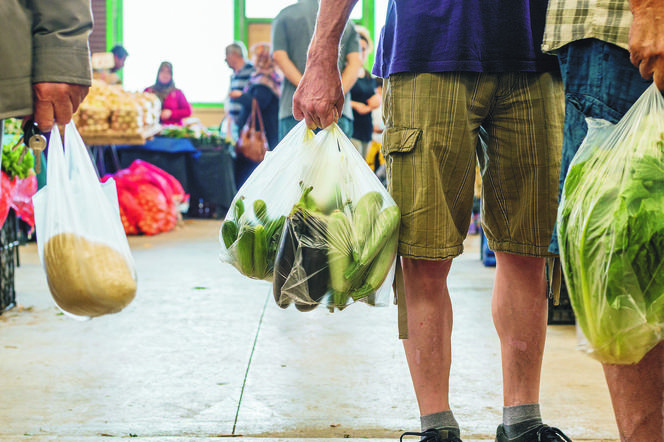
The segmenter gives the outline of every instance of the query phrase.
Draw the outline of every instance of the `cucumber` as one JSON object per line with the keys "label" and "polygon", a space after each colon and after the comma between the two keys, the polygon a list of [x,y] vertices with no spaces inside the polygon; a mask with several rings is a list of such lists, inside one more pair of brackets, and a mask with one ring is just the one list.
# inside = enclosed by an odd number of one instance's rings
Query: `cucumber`
{"label": "cucumber", "polygon": [[225,220],[222,225],[221,232],[222,237],[224,245],[228,250],[237,239],[238,235],[238,226],[234,221],[230,220]]}
{"label": "cucumber", "polygon": [[254,233],[255,229],[253,226],[245,225],[240,230],[237,242],[236,249],[240,271],[245,275],[251,277],[254,275],[253,261],[254,247]]}
{"label": "cucumber", "polygon": [[253,264],[254,276],[259,279],[264,279],[267,275],[267,241],[265,229],[263,225],[260,224],[255,227],[254,233]]}

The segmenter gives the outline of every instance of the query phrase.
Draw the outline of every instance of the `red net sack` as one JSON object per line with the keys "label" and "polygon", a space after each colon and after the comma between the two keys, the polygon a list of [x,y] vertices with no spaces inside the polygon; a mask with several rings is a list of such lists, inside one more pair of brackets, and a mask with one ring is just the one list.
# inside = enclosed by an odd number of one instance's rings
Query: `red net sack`
{"label": "red net sack", "polygon": [[19,217],[29,225],[32,231],[35,225],[34,204],[33,206],[32,198],[36,193],[38,189],[38,184],[36,175],[31,175],[26,178],[18,180],[15,187],[13,196],[11,206]]}
{"label": "red net sack", "polygon": [[3,225],[7,217],[12,204],[13,197],[15,190],[17,182],[17,177],[12,180],[4,172],[0,172],[1,176],[1,180],[0,184],[1,188],[0,195],[0,226]]}

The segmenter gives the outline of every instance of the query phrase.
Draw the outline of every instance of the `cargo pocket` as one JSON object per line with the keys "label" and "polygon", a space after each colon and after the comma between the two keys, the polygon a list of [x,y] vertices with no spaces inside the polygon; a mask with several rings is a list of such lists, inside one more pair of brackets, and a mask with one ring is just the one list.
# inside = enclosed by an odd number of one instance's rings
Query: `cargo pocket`
{"label": "cargo pocket", "polygon": [[408,153],[412,151],[421,137],[422,130],[417,128],[407,128],[398,127],[394,128],[388,128],[385,132],[381,149],[384,157],[387,157],[392,154],[404,153]]}

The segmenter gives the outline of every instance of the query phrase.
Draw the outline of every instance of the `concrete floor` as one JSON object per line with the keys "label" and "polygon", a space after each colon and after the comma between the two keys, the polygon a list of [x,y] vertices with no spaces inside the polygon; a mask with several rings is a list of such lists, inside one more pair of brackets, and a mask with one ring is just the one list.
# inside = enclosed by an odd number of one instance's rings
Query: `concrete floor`
{"label": "concrete floor", "polygon": [[[153,237],[129,238],[139,274],[138,297],[122,312],[81,323],[61,314],[52,302],[34,243],[21,246],[16,281],[18,306],[0,316],[0,441],[90,441],[135,437],[145,441],[205,441],[238,436],[245,442],[307,441],[330,442],[337,439],[395,441],[403,431],[419,430],[418,411],[396,325],[396,306],[377,308],[359,304],[333,314],[322,308],[305,314],[292,309],[282,310],[273,302],[270,284],[249,279],[218,260],[220,220],[187,220],[178,230]],[[493,440],[501,416],[502,404],[499,347],[490,316],[490,296],[494,269],[483,266],[479,259],[479,237],[470,236],[466,253],[454,263],[449,281],[455,310],[451,400],[465,442]],[[545,422],[561,428],[575,441],[616,441],[618,437],[600,364],[576,349],[575,326],[550,325],[542,381],[542,411]]]}

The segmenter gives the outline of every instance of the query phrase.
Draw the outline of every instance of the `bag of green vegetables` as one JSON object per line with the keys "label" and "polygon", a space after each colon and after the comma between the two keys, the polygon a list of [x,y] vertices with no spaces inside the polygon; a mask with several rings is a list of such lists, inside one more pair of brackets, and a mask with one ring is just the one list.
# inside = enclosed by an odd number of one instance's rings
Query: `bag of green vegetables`
{"label": "bag of green vegetables", "polygon": [[295,127],[256,169],[239,191],[222,226],[222,259],[232,264],[246,276],[272,281],[274,298],[279,307],[285,308],[292,304],[300,311],[310,311],[322,304],[331,310],[342,309],[356,301],[377,305],[387,305],[395,267],[400,213],[394,201],[350,141],[335,124],[313,136],[302,122]]}
{"label": "bag of green vegetables", "polygon": [[623,364],[636,363],[663,338],[664,322],[664,98],[653,84],[616,125],[601,121],[588,120],[589,130],[587,136],[573,160],[565,182],[558,213],[558,231],[563,268],[571,301],[582,336],[580,347],[602,363]]}

